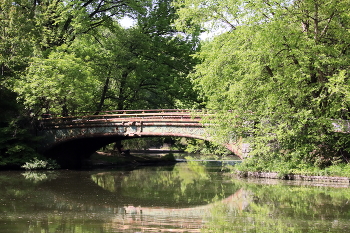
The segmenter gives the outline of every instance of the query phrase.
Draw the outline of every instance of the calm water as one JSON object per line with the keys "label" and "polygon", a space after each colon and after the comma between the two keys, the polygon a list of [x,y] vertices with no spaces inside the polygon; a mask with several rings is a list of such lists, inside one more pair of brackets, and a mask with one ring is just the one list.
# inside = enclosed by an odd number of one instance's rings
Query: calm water
{"label": "calm water", "polygon": [[283,232],[350,232],[350,189],[346,187],[334,187],[308,183],[298,183],[269,180],[255,180],[233,179],[226,173],[212,166],[206,166],[202,163],[181,163],[168,167],[147,167],[130,171],[103,170],[83,171],[27,172],[22,171],[0,172],[0,232],[13,233],[35,233],[62,232],[69,233],[143,232]]}

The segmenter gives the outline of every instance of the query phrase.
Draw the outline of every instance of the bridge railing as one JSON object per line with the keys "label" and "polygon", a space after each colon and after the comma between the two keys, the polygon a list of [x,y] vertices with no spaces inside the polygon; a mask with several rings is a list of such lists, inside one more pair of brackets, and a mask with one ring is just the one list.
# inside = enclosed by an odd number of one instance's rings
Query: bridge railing
{"label": "bridge railing", "polygon": [[58,128],[68,126],[68,127],[81,126],[93,126],[102,125],[107,123],[111,123],[138,122],[150,122],[154,121],[159,122],[179,122],[186,123],[184,122],[198,123],[200,120],[201,110],[173,109],[160,109],[158,110],[125,110],[107,111],[99,112],[99,114],[95,114],[95,112],[80,112],[79,114],[72,116],[67,116],[63,117],[58,115],[47,115],[40,120],[39,125],[40,128]]}
{"label": "bridge railing", "polygon": [[74,113],[67,116],[63,116],[62,114],[42,114],[41,117],[42,119],[51,118],[73,118],[81,116],[81,117],[85,117],[89,116],[90,117],[104,115],[112,115],[116,116],[117,115],[121,115],[125,116],[129,114],[134,114],[132,115],[139,114],[160,114],[167,113],[165,114],[174,113],[179,113],[183,114],[188,113],[199,113],[203,111],[201,110],[200,110],[178,109],[149,109],[145,110],[121,110],[101,111],[92,111],[74,112]]}

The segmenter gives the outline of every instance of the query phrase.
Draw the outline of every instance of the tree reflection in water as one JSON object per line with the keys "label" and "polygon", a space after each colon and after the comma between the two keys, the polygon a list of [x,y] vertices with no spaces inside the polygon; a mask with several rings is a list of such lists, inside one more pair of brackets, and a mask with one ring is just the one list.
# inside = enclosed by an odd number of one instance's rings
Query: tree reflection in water
{"label": "tree reflection in water", "polygon": [[17,232],[74,232],[78,233],[127,232],[272,232],[349,232],[350,201],[350,189],[346,188],[325,186],[313,187],[311,182],[300,184],[281,181],[263,183],[259,180],[232,179],[227,172],[211,172],[206,166],[182,163],[172,167],[149,167],[131,171],[58,171],[51,173],[24,174],[23,172],[0,172],[0,232],[12,233]]}
{"label": "tree reflection in water", "polygon": [[171,169],[157,168],[156,167],[131,171],[123,173],[122,177],[120,172],[103,172],[92,175],[92,180],[101,187],[113,193],[120,193],[123,197],[132,196],[140,202],[146,203],[143,205],[135,205],[131,203],[120,208],[124,215],[118,215],[113,220],[113,224],[108,227],[115,228],[126,227],[123,223],[128,222],[128,227],[137,228],[145,230],[145,226],[150,231],[158,231],[160,226],[170,229],[176,225],[178,233],[180,228],[187,232],[199,232],[203,225],[203,218],[210,215],[211,209],[219,205],[224,205],[234,212],[241,211],[246,208],[251,200],[251,195],[243,189],[240,189],[231,182],[222,182],[222,173],[209,173],[205,167],[197,163],[186,164],[180,163],[175,166]]}
{"label": "tree reflection in water", "polygon": [[92,175],[91,177],[93,181],[104,189],[123,196],[124,197],[131,197],[152,205],[157,204],[163,206],[169,206],[176,207],[187,206],[204,205],[212,202],[214,198],[220,197],[224,198],[230,195],[240,188],[234,185],[220,182],[222,181],[221,173],[209,173],[203,165],[198,164],[194,165],[189,165],[182,162],[171,167],[150,167],[123,173],[119,172],[103,172]]}

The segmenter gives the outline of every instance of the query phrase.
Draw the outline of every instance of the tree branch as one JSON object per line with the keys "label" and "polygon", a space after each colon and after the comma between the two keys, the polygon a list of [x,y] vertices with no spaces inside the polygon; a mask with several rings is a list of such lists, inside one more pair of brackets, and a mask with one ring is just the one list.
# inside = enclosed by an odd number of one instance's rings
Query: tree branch
{"label": "tree branch", "polygon": [[332,20],[335,14],[335,12],[333,12],[329,18],[328,17],[327,23],[323,29],[320,35],[320,38],[322,38],[325,34],[327,31],[329,27],[330,23]]}

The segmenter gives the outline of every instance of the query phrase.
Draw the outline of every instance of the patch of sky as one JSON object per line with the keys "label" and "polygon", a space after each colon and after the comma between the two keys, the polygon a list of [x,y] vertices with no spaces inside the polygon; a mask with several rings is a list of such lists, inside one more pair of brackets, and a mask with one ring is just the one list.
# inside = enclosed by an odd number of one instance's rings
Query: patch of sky
{"label": "patch of sky", "polygon": [[[205,32],[201,33],[200,38],[202,40],[209,40],[222,33],[229,31],[229,28],[226,26],[225,28],[222,24],[221,27],[217,27],[213,30],[206,30]],[[123,28],[130,28],[136,25],[136,20],[130,17],[126,16],[122,18],[118,20],[118,21]],[[209,26],[209,23],[206,25]],[[207,28],[209,28],[208,26]]]}
{"label": "patch of sky", "polygon": [[131,18],[131,17],[126,16],[122,18],[118,20],[118,21],[123,28],[129,28],[133,27],[136,24],[136,20]]}

